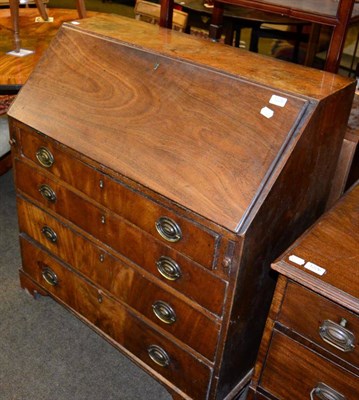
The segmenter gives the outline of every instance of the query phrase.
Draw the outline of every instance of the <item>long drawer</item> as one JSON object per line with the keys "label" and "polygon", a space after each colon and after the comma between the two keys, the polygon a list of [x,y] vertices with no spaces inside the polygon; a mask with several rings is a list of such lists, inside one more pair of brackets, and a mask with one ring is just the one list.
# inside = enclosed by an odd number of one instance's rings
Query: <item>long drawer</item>
{"label": "long drawer", "polygon": [[[268,354],[265,363],[260,379],[259,386],[280,400],[304,400],[321,398],[344,399],[338,395],[345,396],[345,400],[355,400],[359,398],[359,378],[355,375],[322,357],[285,335],[277,331],[274,331]],[[323,397],[323,393],[327,393],[327,397]]]}
{"label": "long drawer", "polygon": [[[146,363],[150,369],[154,370],[161,374],[164,378],[173,383],[184,392],[196,399],[205,399],[207,388],[212,372],[210,367],[182,349],[170,340],[146,324],[117,301],[107,295],[53,258],[46,252],[28,242],[22,248],[23,270],[43,288],[48,292],[84,317],[89,323],[94,325],[139,359]],[[191,384],[196,375],[196,385]]]}
{"label": "long drawer", "polygon": [[[98,171],[62,150],[59,145],[49,141],[43,136],[24,126],[20,131],[22,154],[48,172],[61,179],[88,196],[164,242],[169,242],[177,250],[186,253],[194,260],[210,269],[214,267],[220,239],[219,235],[173,212],[106,175]],[[34,184],[34,180],[27,182],[28,174],[25,181],[21,181],[22,185]],[[24,167],[18,165],[19,175]]]}
{"label": "long drawer", "polygon": [[[210,360],[214,359],[216,346],[220,327],[220,323],[209,317],[155,283],[147,279],[137,270],[130,267],[111,255],[107,254],[103,262],[93,256],[93,252],[86,255],[86,260],[82,259],[83,249],[74,247],[74,254],[70,253],[68,248],[64,254],[61,247],[72,241],[72,236],[67,236],[65,231],[61,235],[57,233],[56,241],[49,241],[41,232],[44,226],[48,227],[48,225],[36,224],[43,214],[38,210],[39,216],[33,220],[33,224],[23,230],[22,221],[20,225],[20,230],[46,245],[52,253],[59,255],[91,280],[102,288],[107,290],[120,300],[136,310],[173,335]],[[31,245],[21,236],[21,243],[24,253],[31,252]],[[21,201],[21,213],[29,209]],[[31,235],[33,227],[35,235]],[[207,340],[202,340],[204,335]],[[75,247],[76,242],[72,242]],[[79,252],[78,256],[74,255]]]}
{"label": "long drawer", "polygon": [[[180,254],[158,243],[136,228],[130,227],[126,235],[125,246],[136,251],[127,253],[136,264],[142,267],[171,288],[177,290],[213,313],[221,316],[226,288],[226,283]],[[114,269],[118,261],[106,251],[105,246],[98,245],[87,239],[77,232],[42,210],[19,197],[18,202],[18,209],[20,230],[36,240],[53,253],[88,276],[94,281],[106,287],[111,291],[116,282]],[[57,238],[55,245],[46,234],[44,227],[50,228]]]}
{"label": "long drawer", "polygon": [[359,350],[358,346],[359,330],[359,319],[357,315],[327,299],[293,282],[289,282],[286,291],[285,296],[278,319],[279,322],[334,354],[359,369]]}

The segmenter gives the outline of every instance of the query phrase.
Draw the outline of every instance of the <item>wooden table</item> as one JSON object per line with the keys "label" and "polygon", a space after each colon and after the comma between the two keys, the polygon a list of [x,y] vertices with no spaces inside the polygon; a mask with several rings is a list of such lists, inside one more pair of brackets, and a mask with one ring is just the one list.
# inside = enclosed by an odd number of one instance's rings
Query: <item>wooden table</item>
{"label": "wooden table", "polygon": [[[0,10],[0,93],[14,92],[18,91],[25,82],[45,50],[63,22],[78,19],[78,14],[76,10],[54,9],[48,9],[48,15],[54,18],[54,23],[34,23],[35,19],[38,15],[38,9],[20,9],[20,20],[22,45],[24,48],[34,50],[34,53],[25,57],[16,57],[6,54],[13,49],[13,36],[12,23],[10,9],[4,9]],[[88,12],[89,17],[98,13]]]}
{"label": "wooden table", "polygon": [[[258,42],[261,35],[261,28],[263,24],[280,25],[291,25],[296,27],[296,32],[285,32],[275,29],[271,29],[271,37],[281,38],[289,40],[294,40],[297,50],[301,41],[307,41],[309,35],[302,34],[302,30],[304,26],[310,24],[304,21],[276,14],[259,11],[248,8],[227,5],[224,9],[224,26],[225,44],[232,45],[235,38],[235,46],[239,48],[241,29],[248,28],[252,29],[250,38],[249,49],[251,51],[258,52]],[[183,10],[188,13],[188,27],[194,24],[198,24],[209,31],[210,25],[209,25],[212,12],[212,8],[205,7],[202,0],[175,0],[175,4],[179,5]],[[202,22],[208,20],[208,23]]]}

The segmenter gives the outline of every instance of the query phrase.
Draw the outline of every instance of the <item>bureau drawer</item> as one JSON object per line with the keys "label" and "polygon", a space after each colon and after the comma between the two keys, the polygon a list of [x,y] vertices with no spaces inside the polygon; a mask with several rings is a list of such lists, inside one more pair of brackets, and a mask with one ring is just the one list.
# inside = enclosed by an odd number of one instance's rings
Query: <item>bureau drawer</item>
{"label": "bureau drawer", "polygon": [[[157,238],[172,245],[176,250],[186,253],[194,260],[210,269],[214,267],[215,256],[219,242],[219,235],[184,218],[163,207],[146,197],[104,174],[98,171],[60,149],[60,146],[48,141],[45,137],[35,133],[30,128],[21,130],[21,142],[23,155],[34,162],[48,172],[59,178],[87,195],[92,199],[108,208]],[[38,161],[40,149],[44,152],[43,158],[45,162],[49,159],[50,167],[45,167]],[[23,187],[34,183],[26,180],[21,181]],[[28,169],[25,165],[17,168]],[[22,170],[21,174],[26,172]]]}
{"label": "bureau drawer", "polygon": [[[108,254],[102,263],[98,262],[98,258],[91,259],[91,253],[86,256],[86,262],[77,259],[70,264],[102,288],[107,290],[117,298],[139,312],[161,328],[167,331],[210,360],[214,359],[219,329],[219,323],[205,315],[177,297],[147,279],[136,270],[130,267]],[[33,246],[25,238],[21,237],[22,254],[29,254],[33,253]],[[49,247],[55,255],[59,250],[57,243],[66,243],[68,238],[64,237]],[[67,250],[64,258],[69,258]],[[202,337],[206,337],[205,342]],[[76,261],[80,261],[77,265]]]}
{"label": "bureau drawer", "polygon": [[[359,350],[358,346],[359,332],[359,320],[358,316],[327,299],[303,287],[289,281],[280,313],[278,317],[279,322],[334,354],[358,368],[359,368]],[[342,320],[346,320],[345,328],[339,324]]]}
{"label": "bureau drawer", "polygon": [[[207,389],[211,376],[211,368],[149,326],[119,303],[54,259],[50,255],[36,247],[32,246],[30,251],[23,251],[23,270],[43,288],[85,318],[90,324],[95,326],[115,341],[122,347],[144,362],[149,368],[155,371],[174,384],[186,393],[196,399],[205,399]],[[196,379],[196,385],[191,384]]]}
{"label": "bureau drawer", "polygon": [[[359,398],[359,380],[357,376],[323,358],[317,354],[281,333],[274,331],[272,339],[260,381],[259,386],[280,400],[307,400],[311,399],[311,392],[313,400],[325,399],[342,400],[339,396],[335,397],[336,392],[346,397],[343,400],[355,400]],[[327,397],[320,397],[314,394],[315,391],[325,391],[326,389],[328,394]]]}
{"label": "bureau drawer", "polygon": [[[133,226],[129,226],[127,231],[125,244],[128,249],[137,249],[137,251],[124,251],[135,263],[141,266],[170,287],[178,291],[207,309],[214,314],[221,315],[223,307],[226,287],[226,283],[213,275],[203,268],[173,250],[158,243]],[[91,278],[96,282],[107,282],[107,288],[111,283],[110,278],[112,274],[114,259],[103,247],[95,244],[34,205],[18,196],[18,210],[20,229],[59,257],[87,275],[91,270]],[[55,245],[41,232],[44,226],[50,227],[56,234],[59,239]],[[207,291],[210,287],[210,295]]]}

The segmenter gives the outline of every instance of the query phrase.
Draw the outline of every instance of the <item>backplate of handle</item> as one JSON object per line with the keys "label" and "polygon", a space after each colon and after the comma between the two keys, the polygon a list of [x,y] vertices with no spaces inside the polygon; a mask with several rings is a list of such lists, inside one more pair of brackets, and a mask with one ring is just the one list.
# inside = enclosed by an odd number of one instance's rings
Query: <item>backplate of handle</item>
{"label": "backplate of handle", "polygon": [[170,242],[177,242],[182,239],[182,232],[180,226],[175,221],[170,218],[166,217],[161,217],[156,221],[155,226],[157,231],[161,236],[161,237]]}
{"label": "backplate of handle", "polygon": [[353,333],[340,324],[334,322],[330,320],[324,320],[319,329],[319,333],[321,337],[325,342],[342,351],[343,352],[352,352],[355,347],[355,337]]}
{"label": "backplate of handle", "polygon": [[41,186],[40,184],[39,191],[43,198],[49,201],[54,203],[57,199],[55,191],[48,185],[44,184],[42,184]]}
{"label": "backplate of handle", "polygon": [[159,300],[153,303],[152,308],[154,313],[158,319],[167,324],[172,324],[176,322],[176,314],[173,308],[167,303],[163,301]]}
{"label": "backplate of handle", "polygon": [[168,367],[170,363],[170,359],[167,353],[164,349],[159,346],[155,345],[150,345],[147,350],[149,356],[153,362],[162,367]]}
{"label": "backplate of handle", "polygon": [[55,231],[51,228],[47,226],[43,226],[41,230],[42,234],[44,235],[47,240],[53,243],[55,243],[57,240],[57,235]]}
{"label": "backplate of handle", "polygon": [[168,280],[174,281],[180,278],[182,274],[180,267],[177,262],[170,258],[171,257],[161,256],[156,263],[157,268],[159,272],[162,276]]}
{"label": "backplate of handle", "polygon": [[318,383],[316,387],[312,389],[311,393],[310,394],[310,399],[313,400],[347,400],[345,396],[335,390],[327,385],[321,382],[322,383]]}
{"label": "backplate of handle", "polygon": [[50,150],[45,147],[40,147],[36,152],[36,157],[38,161],[43,167],[48,168],[52,166],[54,164],[55,160],[53,155]]}
{"label": "backplate of handle", "polygon": [[42,276],[47,283],[52,286],[56,286],[58,283],[58,278],[55,272],[49,267],[45,267],[42,271]]}

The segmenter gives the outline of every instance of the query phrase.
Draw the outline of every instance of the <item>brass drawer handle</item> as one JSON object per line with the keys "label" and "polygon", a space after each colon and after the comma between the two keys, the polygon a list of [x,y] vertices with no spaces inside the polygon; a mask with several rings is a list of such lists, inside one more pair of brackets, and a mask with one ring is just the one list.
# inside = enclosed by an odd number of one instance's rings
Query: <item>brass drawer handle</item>
{"label": "brass drawer handle", "polygon": [[325,342],[342,351],[343,352],[352,352],[355,347],[355,337],[353,333],[345,328],[343,325],[347,322],[343,319],[340,325],[330,320],[325,320],[319,328],[319,333],[321,337]]}
{"label": "brass drawer handle", "polygon": [[47,168],[51,167],[54,163],[54,158],[51,152],[45,147],[41,147],[37,150],[36,155],[36,157],[40,164],[45,167]]}
{"label": "brass drawer handle", "polygon": [[43,226],[43,227],[41,230],[42,234],[44,235],[47,240],[53,243],[55,243],[57,240],[57,235],[55,231],[49,227],[47,226]]}
{"label": "brass drawer handle", "polygon": [[42,276],[47,283],[52,286],[54,286],[58,285],[58,278],[56,274],[51,268],[47,267],[44,267],[42,271]]}
{"label": "brass drawer handle", "polygon": [[149,356],[153,362],[162,367],[168,367],[170,363],[170,359],[166,351],[160,347],[156,345],[150,345],[147,350]]}
{"label": "brass drawer handle", "polygon": [[170,218],[166,217],[160,217],[156,222],[155,224],[157,232],[166,240],[170,242],[177,242],[182,239],[182,234],[181,230],[179,226],[175,221]]}
{"label": "brass drawer handle", "polygon": [[346,397],[333,389],[325,384],[323,383],[318,383],[316,387],[312,389],[311,393],[310,394],[310,399],[313,400],[317,399],[322,400],[346,400]]}
{"label": "brass drawer handle", "polygon": [[160,274],[165,278],[172,281],[179,279],[182,275],[181,269],[180,268],[178,264],[174,260],[170,258],[162,255],[156,263],[157,268]]}
{"label": "brass drawer handle", "polygon": [[49,201],[54,203],[57,199],[55,191],[49,186],[45,184],[43,184],[39,187],[39,191],[43,197],[45,199]]}
{"label": "brass drawer handle", "polygon": [[167,324],[172,324],[176,322],[176,314],[172,307],[167,303],[163,301],[156,301],[152,306],[153,311],[157,318],[163,322]]}

